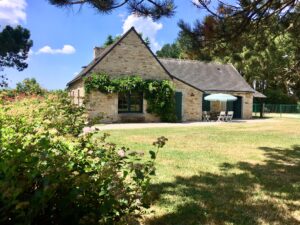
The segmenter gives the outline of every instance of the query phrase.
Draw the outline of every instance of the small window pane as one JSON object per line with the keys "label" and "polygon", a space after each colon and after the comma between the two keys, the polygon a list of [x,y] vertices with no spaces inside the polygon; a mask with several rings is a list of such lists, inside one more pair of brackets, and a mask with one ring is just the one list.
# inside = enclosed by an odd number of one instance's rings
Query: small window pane
{"label": "small window pane", "polygon": [[130,96],[130,111],[133,112],[142,112],[142,100],[143,98],[141,93],[132,93]]}
{"label": "small window pane", "polygon": [[130,112],[142,112],[143,106],[143,97],[142,93],[134,92],[136,93],[119,93],[118,98],[118,111],[119,113]]}
{"label": "small window pane", "polygon": [[123,93],[120,93],[118,97],[118,111],[121,112],[128,112],[129,108],[128,95]]}

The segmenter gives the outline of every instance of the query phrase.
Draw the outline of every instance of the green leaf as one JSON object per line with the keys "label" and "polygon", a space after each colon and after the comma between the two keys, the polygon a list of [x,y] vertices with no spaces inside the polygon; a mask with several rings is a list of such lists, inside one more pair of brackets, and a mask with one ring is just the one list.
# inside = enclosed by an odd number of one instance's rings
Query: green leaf
{"label": "green leaf", "polygon": [[154,151],[150,150],[149,152],[151,156],[151,159],[156,159],[156,153]]}

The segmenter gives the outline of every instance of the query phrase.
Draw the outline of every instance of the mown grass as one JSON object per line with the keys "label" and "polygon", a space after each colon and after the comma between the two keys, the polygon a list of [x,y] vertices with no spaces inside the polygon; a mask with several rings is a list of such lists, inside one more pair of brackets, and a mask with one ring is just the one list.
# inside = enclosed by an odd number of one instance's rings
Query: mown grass
{"label": "mown grass", "polygon": [[218,126],[198,127],[121,130],[110,131],[110,140],[120,145],[124,145],[136,150],[150,150],[152,142],[159,136],[166,136],[169,140],[166,146],[159,154],[157,162],[157,175],[151,188],[151,200],[152,205],[143,220],[143,224],[152,225],[186,225],[209,224],[234,224],[238,225],[245,224],[300,224],[300,119],[275,119],[270,121],[249,124],[241,123],[222,124]]}

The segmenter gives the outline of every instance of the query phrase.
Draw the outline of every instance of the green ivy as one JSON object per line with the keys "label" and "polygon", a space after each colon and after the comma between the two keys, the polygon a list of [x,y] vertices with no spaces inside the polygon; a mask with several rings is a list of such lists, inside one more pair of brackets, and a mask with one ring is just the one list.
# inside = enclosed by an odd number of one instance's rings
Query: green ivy
{"label": "green ivy", "polygon": [[139,76],[124,76],[117,78],[110,79],[108,75],[103,73],[99,74],[95,73],[84,79],[85,83],[85,89],[86,93],[90,93],[93,90],[97,90],[103,93],[120,93],[138,91],[143,91],[144,97],[147,101],[147,112],[154,114],[160,117],[161,121],[168,122],[173,122],[177,120],[175,113],[175,108],[174,89],[173,85],[170,81],[166,80],[154,80],[150,79],[144,80]]}

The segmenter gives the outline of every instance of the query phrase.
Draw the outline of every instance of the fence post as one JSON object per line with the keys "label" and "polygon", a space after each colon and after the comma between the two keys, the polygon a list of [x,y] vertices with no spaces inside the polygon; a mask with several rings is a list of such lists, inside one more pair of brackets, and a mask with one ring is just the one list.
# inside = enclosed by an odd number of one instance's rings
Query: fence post
{"label": "fence post", "polygon": [[280,117],[282,117],[282,106],[281,103],[279,109],[280,107]]}

